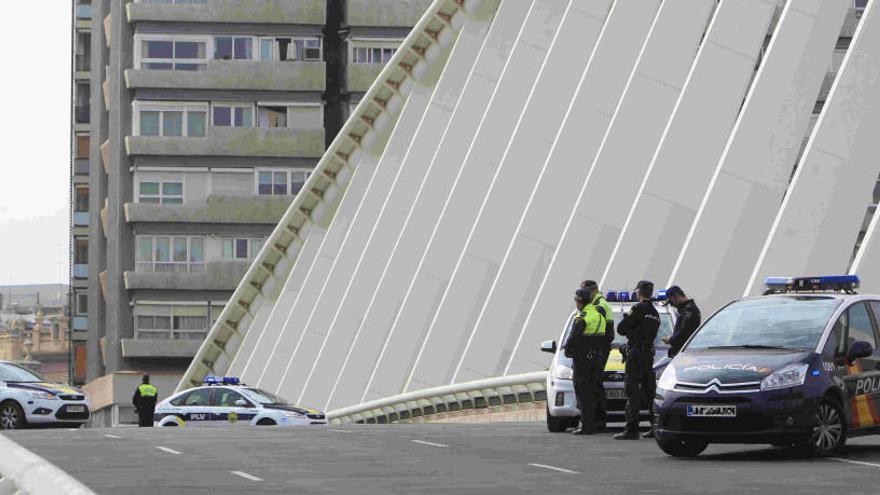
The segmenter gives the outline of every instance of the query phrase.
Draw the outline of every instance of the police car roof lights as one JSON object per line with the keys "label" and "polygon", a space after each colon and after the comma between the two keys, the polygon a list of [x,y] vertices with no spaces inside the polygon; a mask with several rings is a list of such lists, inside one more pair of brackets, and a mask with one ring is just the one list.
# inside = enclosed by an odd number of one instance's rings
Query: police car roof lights
{"label": "police car roof lights", "polygon": [[837,275],[835,276],[805,277],[769,277],[765,278],[766,294],[793,292],[804,292],[837,291],[849,294],[853,294],[860,285],[860,278],[856,275]]}
{"label": "police car roof lights", "polygon": [[203,382],[207,385],[240,385],[241,383],[239,377],[228,377],[206,376]]}

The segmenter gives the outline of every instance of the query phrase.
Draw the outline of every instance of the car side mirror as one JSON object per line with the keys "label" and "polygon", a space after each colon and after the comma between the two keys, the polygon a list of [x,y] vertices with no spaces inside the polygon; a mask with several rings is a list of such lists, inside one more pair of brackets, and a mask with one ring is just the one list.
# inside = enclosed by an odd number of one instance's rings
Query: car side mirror
{"label": "car side mirror", "polygon": [[857,359],[865,358],[870,356],[873,354],[873,350],[872,346],[868,342],[862,341],[858,341],[852,344],[847,355],[847,360],[848,364],[851,364]]}
{"label": "car side mirror", "polygon": [[234,402],[235,406],[240,407],[247,407],[248,405],[247,401],[246,401],[242,399],[239,399]]}
{"label": "car side mirror", "polygon": [[555,340],[544,341],[541,345],[541,352],[553,353],[555,354],[557,350],[557,345]]}

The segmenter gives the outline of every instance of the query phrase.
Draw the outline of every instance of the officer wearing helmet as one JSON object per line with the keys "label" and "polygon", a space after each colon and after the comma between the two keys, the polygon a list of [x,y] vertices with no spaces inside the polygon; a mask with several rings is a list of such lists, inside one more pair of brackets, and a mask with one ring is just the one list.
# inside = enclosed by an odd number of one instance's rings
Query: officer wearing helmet
{"label": "officer wearing helmet", "polygon": [[[652,302],[654,286],[652,282],[644,280],[638,283],[636,290],[639,301],[618,325],[617,332],[627,338],[628,349],[625,366],[625,391],[627,398],[625,413],[626,425],[625,430],[613,437],[619,440],[635,440],[640,438],[638,429],[641,405],[646,405],[653,423],[653,402],[656,386],[656,380],[653,369],[654,351],[654,342],[660,326],[660,317]],[[653,437],[653,428],[643,436]]]}
{"label": "officer wearing helmet", "polygon": [[601,395],[604,363],[603,350],[606,340],[605,334],[606,328],[605,311],[603,307],[592,304],[592,292],[586,289],[578,289],[575,294],[577,312],[572,321],[569,336],[563,346],[566,357],[573,358],[573,383],[582,425],[572,433],[580,435],[593,434],[597,432],[596,415],[596,407],[604,399]]}

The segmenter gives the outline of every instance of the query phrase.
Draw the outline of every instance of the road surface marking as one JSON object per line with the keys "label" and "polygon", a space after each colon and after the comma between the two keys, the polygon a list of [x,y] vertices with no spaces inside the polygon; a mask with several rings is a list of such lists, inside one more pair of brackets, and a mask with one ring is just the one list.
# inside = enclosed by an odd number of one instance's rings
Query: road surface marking
{"label": "road surface marking", "polygon": [[122,437],[110,434],[105,434],[104,436],[108,438],[117,439],[121,439]]}
{"label": "road surface marking", "polygon": [[350,431],[346,430],[342,430],[338,429],[328,428],[329,431],[331,431],[343,433],[353,433]]}
{"label": "road surface marking", "polygon": [[447,445],[431,442],[419,440],[411,440],[412,442],[424,445],[444,448],[449,446]]}
{"label": "road surface marking", "polygon": [[156,446],[157,449],[167,453],[178,455],[182,454],[181,453],[181,452],[162,446]]}
{"label": "road surface marking", "polygon": [[830,457],[829,459],[841,462],[849,463],[853,464],[866,466],[880,468],[880,464],[861,461],[852,460],[843,458]]}
{"label": "road surface marking", "polygon": [[248,480],[253,481],[262,481],[264,480],[260,478],[241,471],[230,471],[230,473]]}
{"label": "road surface marking", "polygon": [[580,474],[580,472],[562,468],[541,464],[534,463],[530,463],[529,466],[552,470],[565,473],[572,474]]}

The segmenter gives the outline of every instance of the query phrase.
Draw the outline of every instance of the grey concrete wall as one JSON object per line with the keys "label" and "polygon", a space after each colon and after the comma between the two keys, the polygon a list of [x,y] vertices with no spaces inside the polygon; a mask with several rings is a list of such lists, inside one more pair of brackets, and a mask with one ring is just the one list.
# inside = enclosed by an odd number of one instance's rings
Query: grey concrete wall
{"label": "grey concrete wall", "polygon": [[144,289],[187,290],[200,290],[231,291],[235,289],[250,265],[250,260],[242,260],[240,261],[219,261],[207,262],[204,272],[190,273],[140,272],[129,270],[124,273],[125,289],[131,290]]}
{"label": "grey concrete wall", "polygon": [[324,62],[282,62],[238,60],[234,61],[220,60],[209,60],[204,71],[173,71],[163,70],[129,69],[124,72],[128,88],[173,88],[275,90],[317,91],[323,92],[326,86],[326,70]]}
{"label": "grey concrete wall", "polygon": [[397,0],[347,0],[347,23],[351,26],[400,26],[411,27],[415,25],[425,12],[433,0],[411,0],[404,2]]}
{"label": "grey concrete wall", "polygon": [[231,23],[240,22],[243,18],[254,23],[283,24],[313,24],[324,25],[326,18],[326,1],[319,0],[208,0],[207,4],[184,5],[178,4],[140,3],[130,2],[127,6],[127,18],[130,22],[151,21],[182,22],[208,22]]}
{"label": "grey concrete wall", "polygon": [[301,157],[320,157],[324,151],[324,129],[303,130],[280,128],[222,128],[214,127],[207,129],[205,138],[138,136],[129,136],[126,140],[126,148],[129,155],[220,156]]}
{"label": "grey concrete wall", "polygon": [[126,221],[152,223],[158,222],[191,223],[231,223],[276,225],[295,196],[283,196],[263,197],[255,196],[247,197],[209,196],[206,203],[202,203],[178,205],[166,205],[139,203],[129,203],[125,205]]}

